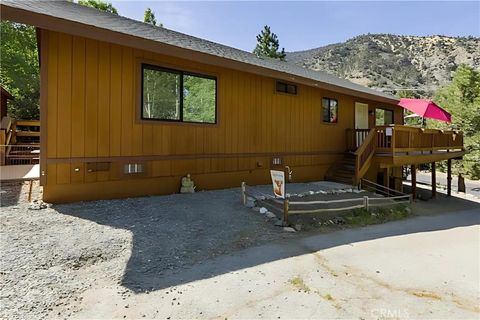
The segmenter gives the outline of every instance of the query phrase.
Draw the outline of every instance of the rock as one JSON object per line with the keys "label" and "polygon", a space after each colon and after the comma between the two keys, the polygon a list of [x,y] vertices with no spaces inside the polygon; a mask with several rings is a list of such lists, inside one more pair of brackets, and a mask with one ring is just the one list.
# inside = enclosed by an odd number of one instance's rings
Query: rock
{"label": "rock", "polygon": [[260,209],[261,208],[256,206],[252,208],[254,211],[259,212]]}
{"label": "rock", "polygon": [[339,216],[336,216],[335,218],[334,216],[333,223],[338,224],[345,224],[345,222],[346,222],[344,218]]}
{"label": "rock", "polygon": [[284,226],[283,231],[288,232],[294,233],[296,232],[294,228],[289,227],[285,227]]}
{"label": "rock", "polygon": [[270,219],[275,218],[276,218],[276,215],[273,213],[269,211],[267,211],[265,215]]}
{"label": "rock", "polygon": [[273,224],[276,226],[282,227],[283,225],[283,220],[279,219]]}
{"label": "rock", "polygon": [[300,224],[295,224],[294,229],[297,231],[301,231],[302,227],[302,225]]}
{"label": "rock", "polygon": [[245,206],[249,207],[250,208],[256,207],[255,206],[255,199],[250,197],[247,197],[247,202],[246,200]]}
{"label": "rock", "polygon": [[48,204],[40,200],[35,200],[31,202],[28,208],[28,209],[33,210],[41,210],[47,208],[48,208],[52,205],[50,204]]}
{"label": "rock", "polygon": [[259,210],[260,213],[262,214],[266,214],[268,211],[265,207],[261,207]]}

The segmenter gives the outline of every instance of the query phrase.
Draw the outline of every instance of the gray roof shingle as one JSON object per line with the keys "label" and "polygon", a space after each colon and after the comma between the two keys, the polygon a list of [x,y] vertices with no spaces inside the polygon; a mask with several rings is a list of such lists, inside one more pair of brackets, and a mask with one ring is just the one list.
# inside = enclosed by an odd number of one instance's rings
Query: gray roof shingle
{"label": "gray roof shingle", "polygon": [[173,46],[239,62],[308,79],[390,100],[399,101],[396,97],[362,86],[326,73],[307,69],[286,62],[268,58],[260,58],[251,53],[213,42],[160,27],[156,27],[142,22],[105,12],[66,1],[2,1],[0,5],[63,19],[136,37],[167,44]]}

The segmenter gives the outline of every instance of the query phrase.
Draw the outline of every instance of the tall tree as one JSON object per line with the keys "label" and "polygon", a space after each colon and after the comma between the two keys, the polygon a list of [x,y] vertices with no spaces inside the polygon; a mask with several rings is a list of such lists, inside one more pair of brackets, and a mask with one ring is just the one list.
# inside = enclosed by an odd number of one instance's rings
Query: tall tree
{"label": "tall tree", "polygon": [[[458,163],[456,170],[473,178],[480,179],[480,70],[476,70],[466,65],[460,65],[455,72],[452,82],[448,85],[442,88],[435,94],[434,101],[451,113],[452,117],[453,126],[464,132],[464,144],[468,153],[464,156],[463,161]],[[447,124],[428,120],[428,127],[445,128]]]}
{"label": "tall tree", "polygon": [[118,15],[118,11],[117,10],[111,3],[105,2],[101,0],[79,0],[78,3],[85,6],[91,7],[107,12]]}
{"label": "tall tree", "polygon": [[284,48],[279,52],[279,41],[277,35],[271,31],[270,27],[266,25],[262,31],[256,36],[257,42],[255,49],[252,51],[258,56],[266,56],[271,58],[278,59],[284,61],[286,56]]}
{"label": "tall tree", "polygon": [[0,81],[3,87],[7,90],[14,96],[14,100],[9,102],[8,110],[8,114],[15,119],[39,119],[39,101],[40,93],[39,64],[35,28],[31,26],[5,21],[1,21],[0,36],[1,40],[0,53],[1,60],[0,69]]}
{"label": "tall tree", "polygon": [[[157,26],[157,21],[154,13],[152,9],[151,8],[147,8],[145,11],[144,16],[144,22],[150,24],[154,25],[152,26]],[[163,24],[161,23],[158,24],[159,27],[163,27]]]}

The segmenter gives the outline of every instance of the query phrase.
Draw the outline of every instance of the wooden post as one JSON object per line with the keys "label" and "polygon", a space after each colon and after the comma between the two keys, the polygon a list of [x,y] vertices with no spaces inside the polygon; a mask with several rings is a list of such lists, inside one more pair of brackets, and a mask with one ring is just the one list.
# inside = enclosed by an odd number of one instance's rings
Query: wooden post
{"label": "wooden post", "polygon": [[448,159],[447,162],[447,196],[451,196],[451,184],[452,178],[451,173],[451,159]]}
{"label": "wooden post", "polygon": [[283,217],[284,225],[287,226],[288,226],[288,215],[289,205],[289,201],[288,199],[284,199],[284,213]]}
{"label": "wooden post", "polygon": [[368,211],[369,209],[369,200],[368,196],[364,196],[363,199],[364,209]]}
{"label": "wooden post", "polygon": [[30,180],[29,190],[28,197],[28,202],[31,202],[32,193],[33,181],[34,180]]}
{"label": "wooden post", "polygon": [[432,162],[431,166],[432,174],[431,178],[432,178],[431,182],[432,186],[432,192],[431,196],[433,199],[436,198],[437,193],[436,190],[436,163],[434,162]]}
{"label": "wooden post", "polygon": [[245,205],[246,205],[247,200],[246,193],[246,184],[247,183],[243,182],[241,184],[241,190],[242,204]]}
{"label": "wooden post", "polygon": [[416,198],[416,165],[414,164],[412,165],[411,166],[411,174],[412,178],[411,187],[411,191],[413,199],[414,201]]}
{"label": "wooden post", "polygon": [[384,168],[383,173],[383,184],[385,187],[386,188],[385,191],[386,196],[390,196],[389,191],[390,185],[389,187],[390,174],[390,170],[387,166],[387,168]]}

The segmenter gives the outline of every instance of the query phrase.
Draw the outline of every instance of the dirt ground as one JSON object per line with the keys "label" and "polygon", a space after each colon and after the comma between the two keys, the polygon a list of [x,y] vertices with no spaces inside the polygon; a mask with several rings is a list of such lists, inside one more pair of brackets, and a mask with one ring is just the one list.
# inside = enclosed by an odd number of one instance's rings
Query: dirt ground
{"label": "dirt ground", "polygon": [[[418,201],[415,205],[417,213],[430,215],[371,227],[346,230],[332,229],[326,234],[311,232],[287,233],[254,210],[241,206],[239,189],[230,189],[184,195],[87,202],[59,205],[40,210],[29,210],[27,203],[20,201],[25,197],[26,184],[11,187],[21,191],[17,197],[6,196],[3,185],[0,221],[0,249],[2,256],[0,267],[0,318],[10,319],[79,318],[161,318],[165,319],[218,318],[373,318],[380,319],[413,317],[418,318],[478,318],[479,288],[478,261],[480,204],[466,199],[441,197],[433,202]],[[458,214],[445,214],[461,210]]]}

